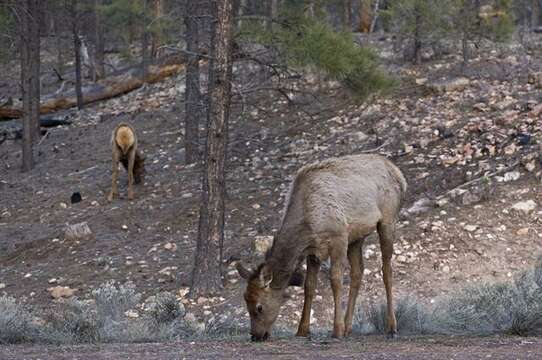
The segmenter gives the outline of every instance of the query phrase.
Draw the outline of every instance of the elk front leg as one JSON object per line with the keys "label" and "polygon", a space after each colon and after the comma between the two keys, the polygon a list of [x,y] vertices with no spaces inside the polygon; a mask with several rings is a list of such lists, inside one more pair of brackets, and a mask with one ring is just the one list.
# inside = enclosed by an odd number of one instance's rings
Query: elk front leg
{"label": "elk front leg", "polygon": [[117,182],[118,177],[119,161],[119,153],[118,149],[114,149],[112,153],[112,181],[111,190],[108,196],[108,201],[113,201],[114,197],[118,195]]}
{"label": "elk front leg", "polygon": [[338,242],[330,241],[337,247],[330,249],[331,271],[331,284],[334,301],[334,320],[333,337],[340,338],[344,336],[345,327],[341,299],[343,284],[343,277],[344,263],[346,259],[347,245],[343,246],[337,246],[337,244],[347,243],[347,238],[342,241],[336,241]]}
{"label": "elk front leg", "polygon": [[393,246],[395,229],[393,224],[378,223],[377,229],[379,234],[380,245],[382,254],[382,267],[383,279],[386,291],[387,305],[387,313],[388,335],[389,339],[395,337],[397,330],[397,325],[394,310],[392,291],[392,271],[391,260],[393,253]]}
{"label": "elk front leg", "polygon": [[134,196],[133,192],[134,174],[135,153],[135,148],[133,148],[129,151],[128,160],[128,198],[129,200],[133,200]]}
{"label": "elk front leg", "polygon": [[352,322],[357,298],[362,279],[364,268],[362,252],[362,248],[363,240],[359,240],[348,247],[348,258],[350,265],[350,276],[351,280],[350,285],[349,296],[347,308],[345,316],[345,336],[351,335],[352,329]]}
{"label": "elk front leg", "polygon": [[304,303],[303,310],[301,318],[296,336],[301,336],[305,337],[310,335],[310,319],[312,302],[314,298],[316,290],[317,284],[317,279],[320,266],[320,260],[315,256],[309,255],[307,258],[307,273],[305,281],[304,290]]}

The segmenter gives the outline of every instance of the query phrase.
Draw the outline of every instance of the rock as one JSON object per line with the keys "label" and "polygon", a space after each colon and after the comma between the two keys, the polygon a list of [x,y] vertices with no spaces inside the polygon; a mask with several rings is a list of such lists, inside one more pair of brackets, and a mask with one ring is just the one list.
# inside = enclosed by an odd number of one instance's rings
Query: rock
{"label": "rock", "polygon": [[426,198],[422,198],[418,200],[408,209],[407,208],[407,213],[411,215],[417,215],[421,213],[426,212],[433,206],[433,202],[430,199]]}
{"label": "rock", "polygon": [[522,236],[527,235],[529,232],[529,228],[523,228],[519,229],[516,233],[517,235]]}
{"label": "rock", "polygon": [[183,198],[190,198],[194,195],[191,193],[186,193],[181,196]]}
{"label": "rock", "polygon": [[461,203],[466,206],[476,203],[480,201],[481,201],[481,196],[480,194],[476,194],[470,191],[466,191],[461,198]]}
{"label": "rock", "polygon": [[367,135],[361,131],[359,131],[351,134],[350,135],[350,140],[354,142],[363,142],[368,139],[368,135]]}
{"label": "rock", "polygon": [[407,260],[406,256],[402,255],[398,255],[400,256],[397,256],[396,260],[401,263],[405,263]]}
{"label": "rock", "polygon": [[450,267],[447,265],[445,265],[444,267],[443,265],[442,272],[447,273],[451,272],[450,271]]}
{"label": "rock", "polygon": [[537,88],[542,88],[542,72],[532,72],[528,74],[528,83],[535,86]]}
{"label": "rock", "polygon": [[474,225],[465,225],[464,228],[467,232],[473,232],[477,230],[478,228],[478,226]]}
{"label": "rock", "polygon": [[5,289],[6,288],[6,284],[4,283],[0,283],[0,289]]}
{"label": "rock", "polygon": [[506,182],[515,181],[519,179],[521,175],[522,174],[518,171],[511,171],[513,172],[508,172],[504,174],[504,181]]}
{"label": "rock", "polygon": [[256,236],[255,240],[254,241],[254,250],[257,256],[264,256],[266,253],[271,247],[273,243],[273,236]]}
{"label": "rock", "polygon": [[52,279],[49,279],[48,283],[51,284],[57,283],[59,281],[55,278],[50,278]]}
{"label": "rock", "polygon": [[170,243],[166,243],[164,246],[165,249],[170,251],[175,252],[177,249],[177,245],[174,243],[168,242]]}
{"label": "rock", "polygon": [[78,289],[72,289],[66,286],[56,286],[47,289],[50,293],[51,296],[55,299],[72,297],[77,290]]}
{"label": "rock", "polygon": [[531,200],[527,200],[527,201],[518,202],[512,206],[512,209],[518,211],[522,212],[526,214],[527,214],[533,211],[537,208],[537,205],[535,201]]}
{"label": "rock", "polygon": [[94,236],[87,223],[88,222],[77,223],[78,224],[66,225],[64,232],[64,237],[66,241],[79,241],[91,239]]}
{"label": "rock", "polygon": [[135,310],[131,309],[129,310],[128,310],[124,313],[126,317],[134,319],[137,318],[139,318],[139,313]]}
{"label": "rock", "polygon": [[439,207],[443,207],[449,203],[449,200],[446,198],[442,198],[436,201],[436,205]]}
{"label": "rock", "polygon": [[465,77],[458,77],[458,78],[442,80],[426,83],[425,86],[429,91],[434,93],[438,95],[441,95],[448,92],[459,91],[463,90],[470,85],[470,80]]}
{"label": "rock", "polygon": [[180,298],[184,298],[189,292],[189,288],[187,287],[183,287],[185,288],[180,288],[178,291],[178,295]]}
{"label": "rock", "polygon": [[253,209],[257,209],[256,210],[261,208],[261,205],[257,204],[253,204],[252,207]]}
{"label": "rock", "polygon": [[532,161],[524,165],[527,171],[532,172],[536,169],[536,162],[534,161]]}

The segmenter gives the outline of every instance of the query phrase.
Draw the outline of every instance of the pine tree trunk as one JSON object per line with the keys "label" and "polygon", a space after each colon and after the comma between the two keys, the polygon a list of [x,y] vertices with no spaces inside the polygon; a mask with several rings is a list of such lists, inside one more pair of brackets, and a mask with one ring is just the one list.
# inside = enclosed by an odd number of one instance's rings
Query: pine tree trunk
{"label": "pine tree trunk", "polygon": [[315,16],[315,5],[314,1],[316,0],[305,0],[305,13],[307,17],[314,18]]}
{"label": "pine tree trunk", "polygon": [[343,31],[347,32],[351,32],[352,31],[352,27],[351,12],[352,4],[351,0],[343,0]]}
{"label": "pine tree trunk", "polygon": [[19,42],[21,54],[21,86],[23,106],[23,145],[22,143],[23,156],[22,171],[29,171],[34,167],[33,152],[33,144],[39,140],[40,132],[39,117],[40,95],[40,20],[41,11],[39,0],[24,0],[19,5],[20,21]]}
{"label": "pine tree trunk", "polygon": [[[148,71],[148,66],[150,62],[149,55],[149,33],[147,29],[146,19],[143,19],[142,26],[142,40],[141,42],[142,50],[141,54],[142,58],[141,66],[142,66],[142,75],[144,82],[147,77]],[[146,14],[148,7],[148,0],[143,0],[144,8],[143,14]]]}
{"label": "pine tree trunk", "polygon": [[61,33],[61,27],[60,22],[62,18],[61,18],[60,14],[54,14],[52,16],[54,35],[55,33],[55,40],[56,62],[56,72],[60,82],[63,80],[62,75],[64,72],[64,68],[63,49]]}
{"label": "pine tree trunk", "polygon": [[77,106],[78,110],[83,109],[84,103],[83,104],[82,83],[81,54],[81,40],[79,36],[78,25],[77,0],[72,0],[71,3],[72,28],[72,32],[74,44],[75,68],[75,86],[77,102]]}
{"label": "pine tree trunk", "polygon": [[30,51],[30,43],[28,40],[31,35],[29,29],[30,19],[30,11],[31,1],[24,1],[24,3],[20,5],[20,20],[19,41],[21,56],[21,85],[22,99],[23,121],[23,141],[22,148],[23,156],[22,171],[30,171],[33,167],[33,143],[31,114],[30,77],[29,55]]}
{"label": "pine tree trunk", "polygon": [[103,4],[103,0],[94,0],[95,24],[95,51],[94,55],[95,71],[95,81],[101,79],[105,77],[105,58],[104,29],[102,16],[101,12],[99,8]]}
{"label": "pine tree trunk", "polygon": [[277,21],[279,14],[279,0],[270,0],[271,2],[270,16],[271,18],[271,28],[273,28],[273,23]]}
{"label": "pine tree trunk", "polygon": [[[156,31],[152,33],[151,42],[151,51],[150,55],[152,60],[156,59],[158,56],[158,50],[161,45],[162,39],[162,31],[156,32]],[[164,0],[153,0],[153,13],[154,21],[159,22],[164,15]],[[195,1],[188,1],[188,3],[192,3]]]}
{"label": "pine tree trunk", "polygon": [[416,8],[415,22],[414,45],[414,53],[413,55],[415,64],[420,65],[422,61],[421,54],[422,47],[421,34],[421,17],[420,10]]}
{"label": "pine tree trunk", "polygon": [[368,33],[370,32],[371,22],[372,22],[371,17],[371,5],[372,1],[370,0],[360,0],[360,22],[359,31],[363,33]]}
{"label": "pine tree trunk", "polygon": [[205,170],[202,183],[202,205],[200,211],[200,220],[194,270],[192,280],[191,296],[215,293],[222,289],[222,256],[224,232],[225,206],[225,171],[226,153],[231,96],[232,52],[234,20],[233,13],[233,0],[213,0],[213,14],[214,22],[211,45],[211,58],[209,66],[209,105],[206,148],[205,157]]}
{"label": "pine tree trunk", "polygon": [[186,165],[200,161],[199,144],[199,126],[200,118],[203,114],[202,110],[200,84],[200,73],[199,58],[196,54],[200,51],[199,46],[199,15],[198,2],[188,1],[185,15],[186,35],[187,43],[186,48],[189,53],[186,69],[186,75],[185,80],[186,84],[185,97],[185,157]]}
{"label": "pine tree trunk", "polygon": [[30,36],[31,50],[29,58],[30,64],[30,74],[31,78],[30,83],[30,88],[31,106],[30,110],[31,118],[31,122],[33,125],[33,143],[37,143],[40,138],[40,125],[39,121],[40,107],[40,27],[42,10],[40,5],[43,3],[39,0],[31,0],[31,6],[30,13],[31,19],[30,26],[31,32]]}
{"label": "pine tree trunk", "polygon": [[239,17],[237,21],[237,28],[241,28],[243,23],[242,17],[246,14],[247,9],[248,5],[248,0],[240,0],[240,2],[238,8],[238,17]]}

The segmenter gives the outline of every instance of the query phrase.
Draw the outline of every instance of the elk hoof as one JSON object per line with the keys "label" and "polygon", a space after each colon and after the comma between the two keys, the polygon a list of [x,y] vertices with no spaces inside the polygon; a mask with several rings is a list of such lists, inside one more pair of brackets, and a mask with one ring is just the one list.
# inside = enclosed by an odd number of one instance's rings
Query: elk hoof
{"label": "elk hoof", "polygon": [[387,339],[392,340],[397,338],[397,332],[398,331],[392,330],[387,333]]}
{"label": "elk hoof", "polygon": [[112,202],[114,198],[116,195],[117,194],[112,192],[108,195],[107,200],[110,202]]}

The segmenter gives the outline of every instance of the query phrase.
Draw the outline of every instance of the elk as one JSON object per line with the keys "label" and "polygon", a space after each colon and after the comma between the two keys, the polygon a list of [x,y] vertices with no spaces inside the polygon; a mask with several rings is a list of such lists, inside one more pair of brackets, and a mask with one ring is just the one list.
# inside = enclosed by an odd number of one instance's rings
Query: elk
{"label": "elk", "polygon": [[[397,329],[392,296],[392,271],[391,262],[395,232],[395,222],[406,192],[407,184],[402,172],[390,161],[380,155],[352,155],[327,160],[302,167],[291,184],[281,225],[263,264],[252,272],[238,262],[237,269],[241,277],[248,281],[244,295],[251,321],[252,341],[266,340],[285,300],[286,290],[289,285],[301,285],[297,271],[300,261],[306,260],[307,267],[304,285],[304,305],[296,336],[309,336],[311,307],[315,293],[320,263],[330,258],[331,285],[334,299],[334,317],[333,336],[338,338],[351,334],[353,315],[363,273],[362,245],[365,237],[377,229],[382,255],[382,269],[387,301],[387,315],[388,337],[395,336]],[[351,268],[349,298],[345,315],[340,302],[343,286],[343,269],[347,259]]]}
{"label": "elk", "polygon": [[111,142],[112,152],[112,185],[111,190],[108,196],[108,201],[113,201],[114,197],[118,195],[117,183],[118,177],[119,161],[128,172],[128,199],[131,200],[134,198],[133,189],[133,183],[138,184],[142,182],[145,171],[144,166],[144,162],[145,158],[141,155],[138,149],[138,143],[136,133],[132,126],[126,123],[119,123],[112,132]]}

